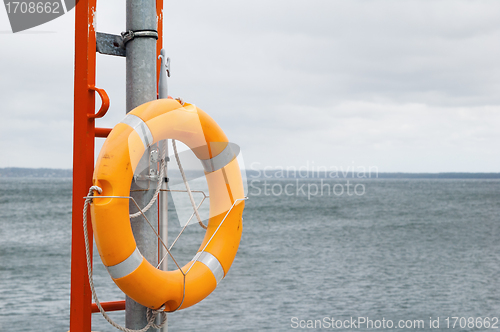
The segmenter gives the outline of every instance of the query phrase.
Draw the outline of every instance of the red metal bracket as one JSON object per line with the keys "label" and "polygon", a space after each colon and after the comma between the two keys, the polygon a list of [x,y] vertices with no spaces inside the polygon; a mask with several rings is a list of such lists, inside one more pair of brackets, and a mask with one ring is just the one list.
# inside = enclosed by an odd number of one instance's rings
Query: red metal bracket
{"label": "red metal bracket", "polygon": [[108,136],[112,129],[110,128],[100,128],[96,127],[95,130],[95,137],[106,138]]}
{"label": "red metal bracket", "polygon": [[92,85],[89,85],[89,90],[92,90],[98,92],[102,102],[101,106],[97,114],[88,114],[89,119],[90,118],[101,118],[106,114],[108,110],[110,105],[110,101],[108,96],[105,90],[100,88],[98,88]]}
{"label": "red metal bracket", "polygon": [[[102,307],[106,312],[113,311],[118,311],[125,310],[126,301],[111,301],[109,302],[102,302],[100,303]],[[91,309],[92,313],[95,313],[100,312],[98,307],[96,303],[92,303]]]}

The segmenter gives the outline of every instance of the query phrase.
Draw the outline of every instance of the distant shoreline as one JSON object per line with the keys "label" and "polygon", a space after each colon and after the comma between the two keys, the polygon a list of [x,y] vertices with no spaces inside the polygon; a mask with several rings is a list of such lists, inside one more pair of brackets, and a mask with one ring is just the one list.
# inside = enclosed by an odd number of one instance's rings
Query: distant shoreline
{"label": "distant shoreline", "polygon": [[40,168],[26,168],[10,167],[8,168],[0,168],[0,178],[72,178],[72,169],[62,169]]}
{"label": "distant shoreline", "polygon": [[[279,170],[268,170],[264,171],[254,170],[247,170],[247,179],[263,178],[272,179],[292,179],[296,178],[311,179],[365,179],[369,178],[374,179],[462,179],[500,179],[500,173],[479,173],[457,172],[423,173],[387,172],[380,172],[376,174],[368,174],[364,175],[359,173],[335,174],[338,176],[332,176],[332,173],[318,172],[310,172],[304,171],[301,173],[296,172],[295,174],[291,173],[286,174]],[[10,167],[8,168],[0,168],[0,178],[72,178],[72,169],[34,168],[26,168]]]}
{"label": "distant shoreline", "polygon": [[351,172],[310,172],[304,171],[288,172],[281,170],[268,170],[264,171],[252,170],[247,170],[247,177],[250,179],[264,178],[271,179],[355,179],[500,179],[500,173],[485,173],[451,172],[429,173],[416,173],[394,172],[361,173]]}

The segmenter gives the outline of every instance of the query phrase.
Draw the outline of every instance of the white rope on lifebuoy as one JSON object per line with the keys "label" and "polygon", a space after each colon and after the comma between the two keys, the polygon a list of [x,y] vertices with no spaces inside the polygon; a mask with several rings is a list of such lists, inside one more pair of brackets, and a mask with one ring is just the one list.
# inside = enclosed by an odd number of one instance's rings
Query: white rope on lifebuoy
{"label": "white rope on lifebuoy", "polygon": [[[162,328],[167,322],[167,315],[162,309],[156,310],[147,309],[147,324],[144,328],[137,330],[124,327],[116,323],[110,318],[102,307],[99,301],[94,287],[93,278],[93,272],[91,267],[90,246],[88,237],[87,218],[89,204],[92,202],[92,197],[95,191],[101,194],[102,190],[99,186],[91,186],[88,195],[85,200],[83,211],[83,222],[86,256],[86,260],[88,272],[88,277],[93,299],[102,315],[111,325],[120,330],[126,332],[145,332],[151,327],[158,329]],[[158,325],[154,323],[158,314],[162,314],[162,322]]]}
{"label": "white rope on lifebuoy", "polygon": [[172,139],[172,143],[176,160],[181,174],[192,205],[194,211],[198,220],[199,225],[204,229],[207,229],[207,226],[203,224],[203,223],[200,216],[189,185],[187,180],[177,152],[176,144],[176,140]]}

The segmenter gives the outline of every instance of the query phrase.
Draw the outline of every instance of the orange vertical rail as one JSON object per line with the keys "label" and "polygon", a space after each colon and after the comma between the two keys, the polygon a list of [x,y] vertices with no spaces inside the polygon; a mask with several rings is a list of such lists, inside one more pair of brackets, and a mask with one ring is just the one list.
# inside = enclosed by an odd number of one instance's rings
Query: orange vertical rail
{"label": "orange vertical rail", "polygon": [[[161,60],[158,58],[160,54],[160,52],[163,47],[163,0],[157,0],[156,3],[157,25],[158,38],[157,43],[156,49],[157,73],[157,82],[159,82],[159,77],[161,69]],[[158,85],[157,87],[157,94],[158,92]]]}
{"label": "orange vertical rail", "polygon": [[[95,128],[95,105],[96,53],[96,36],[94,20],[96,9],[96,0],[79,0],[75,9],[75,65],[74,88],[74,121],[73,156],[73,180],[71,274],[70,323],[70,332],[91,332],[91,314],[98,311],[96,305],[92,303],[91,293],[88,278],[82,216],[84,201],[83,197],[87,195],[92,182],[92,178],[94,167],[94,159],[95,137],[106,137],[111,129],[103,128]],[[162,48],[163,26],[163,0],[156,0],[158,38],[157,45],[157,58]],[[106,311],[124,310],[126,301],[115,301],[102,304]],[[88,232],[89,242],[93,244],[93,233],[89,215]],[[159,78],[161,61],[157,59],[157,81]],[[92,245],[89,251],[92,258]]]}
{"label": "orange vertical rail", "polygon": [[[96,8],[96,0],[80,0],[76,6],[75,27],[75,65],[74,88],[74,129],[73,162],[72,233],[71,272],[70,326],[70,332],[91,332],[91,293],[87,273],[82,214],[84,202],[83,197],[87,195],[89,189],[92,184],[92,176],[94,165],[94,151],[95,129],[94,120],[87,115],[95,113],[95,92],[88,87],[95,86],[96,38],[94,27],[94,15]],[[91,225],[89,222],[89,239],[91,244],[93,235]]]}

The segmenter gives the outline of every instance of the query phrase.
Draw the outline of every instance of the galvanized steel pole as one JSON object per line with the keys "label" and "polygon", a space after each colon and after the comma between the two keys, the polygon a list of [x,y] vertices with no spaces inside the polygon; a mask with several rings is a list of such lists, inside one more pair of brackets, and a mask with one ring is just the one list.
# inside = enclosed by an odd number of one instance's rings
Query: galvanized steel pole
{"label": "galvanized steel pole", "polygon": [[[151,37],[142,37],[130,40],[126,45],[126,103],[127,113],[139,105],[157,99],[156,88],[156,39]],[[156,0],[126,0],[126,31],[157,31]],[[144,257],[151,263],[157,262],[157,238],[143,218],[139,217],[131,220],[132,228],[138,248]],[[127,296],[125,322],[127,328],[136,329],[143,328],[147,323],[146,313],[147,308],[135,302]],[[148,203],[156,187],[154,179],[144,191],[144,185],[139,186],[134,180],[131,189],[131,194],[140,206],[144,207]],[[154,226],[156,223],[158,210],[156,204],[147,211],[146,215]],[[156,168],[155,163],[148,162],[150,151],[145,151],[147,163]],[[131,211],[137,210],[131,202]],[[147,331],[158,331],[152,328]]]}
{"label": "galvanized steel pole", "polygon": [[[157,99],[156,86],[156,39],[151,37],[147,38],[142,37],[130,40],[126,46],[127,51],[126,62],[126,90],[127,112],[145,102]],[[126,31],[157,30],[156,4],[156,0],[127,0],[126,5]]]}

